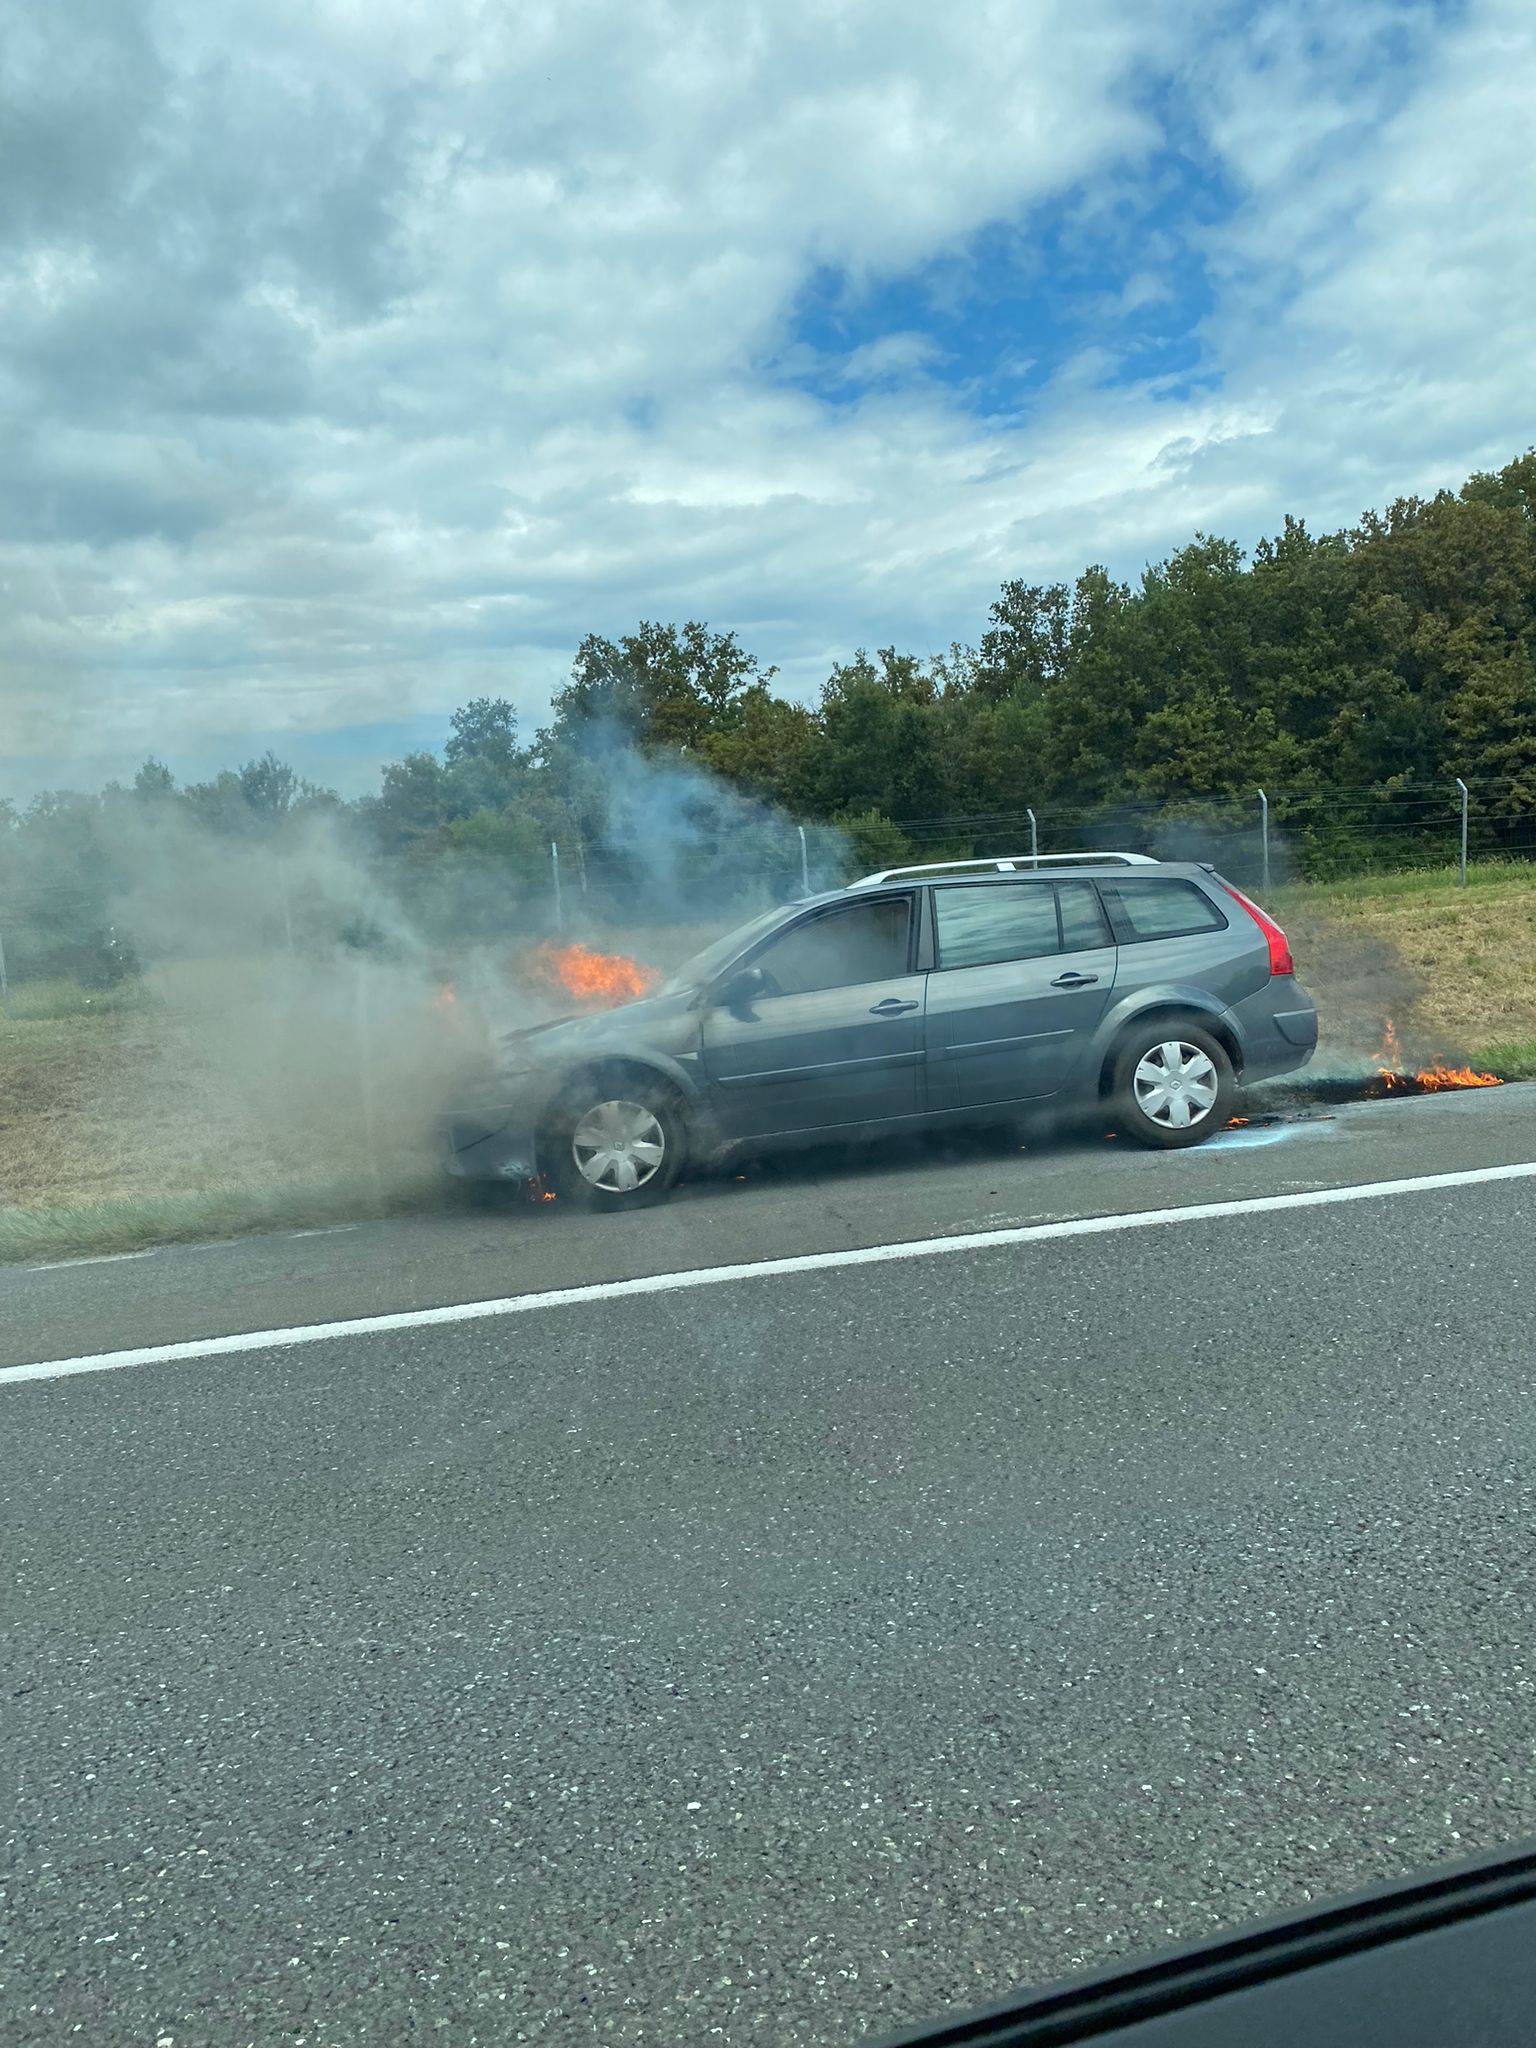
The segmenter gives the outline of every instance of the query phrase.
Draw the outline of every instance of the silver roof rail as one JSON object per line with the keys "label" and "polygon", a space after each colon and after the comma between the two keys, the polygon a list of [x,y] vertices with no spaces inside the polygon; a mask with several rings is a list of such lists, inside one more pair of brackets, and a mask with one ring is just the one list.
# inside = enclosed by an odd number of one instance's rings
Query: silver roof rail
{"label": "silver roof rail", "polygon": [[1006,873],[1033,869],[1047,864],[1066,865],[1102,864],[1158,865],[1155,857],[1133,852],[1088,850],[1080,852],[1012,856],[953,861],[898,867],[864,876],[849,887],[865,887],[913,876],[966,873]]}

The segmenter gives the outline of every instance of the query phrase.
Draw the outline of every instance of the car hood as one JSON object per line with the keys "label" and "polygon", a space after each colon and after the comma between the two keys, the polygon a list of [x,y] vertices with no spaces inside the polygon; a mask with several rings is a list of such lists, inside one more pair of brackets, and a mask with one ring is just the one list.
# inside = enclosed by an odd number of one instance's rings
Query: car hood
{"label": "car hood", "polygon": [[642,998],[604,1011],[571,1014],[530,1027],[507,1031],[498,1037],[499,1065],[512,1070],[593,1050],[620,1049],[659,1042],[671,1045],[681,1020],[693,1009],[696,998],[692,989]]}

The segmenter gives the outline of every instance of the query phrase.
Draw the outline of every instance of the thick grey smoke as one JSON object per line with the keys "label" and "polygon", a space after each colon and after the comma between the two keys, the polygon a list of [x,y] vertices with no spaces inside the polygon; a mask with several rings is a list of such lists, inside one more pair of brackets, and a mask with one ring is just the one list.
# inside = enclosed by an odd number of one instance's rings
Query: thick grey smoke
{"label": "thick grey smoke", "polygon": [[[105,804],[95,830],[111,885],[106,901],[112,944],[137,963],[139,1003],[124,1015],[114,1051],[87,1074],[84,1122],[111,1135],[111,1154],[77,1173],[99,1195],[199,1192],[220,1186],[342,1180],[382,1199],[436,1181],[435,1117],[485,1065],[500,1034],[584,1006],[555,981],[548,950],[574,940],[663,972],[732,923],[801,887],[801,844],[795,823],[686,762],[650,759],[609,739],[584,762],[589,833],[564,829],[557,905],[554,862],[539,838],[534,854],[383,858],[351,814],[321,804],[239,833],[214,828],[181,800]],[[804,861],[813,884],[840,879],[847,855],[837,834],[809,827]]]}

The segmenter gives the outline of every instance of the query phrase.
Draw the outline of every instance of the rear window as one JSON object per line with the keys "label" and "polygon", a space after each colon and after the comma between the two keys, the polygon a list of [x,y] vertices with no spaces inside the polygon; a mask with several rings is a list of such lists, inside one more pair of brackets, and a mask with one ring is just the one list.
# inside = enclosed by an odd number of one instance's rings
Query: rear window
{"label": "rear window", "polygon": [[1088,883],[1006,882],[943,887],[935,892],[939,967],[950,969],[1041,957],[1111,943],[1094,887]]}
{"label": "rear window", "polygon": [[1192,882],[1171,878],[1137,879],[1100,883],[1101,892],[1118,927],[1117,936],[1122,944],[1194,934],[1226,928],[1227,920],[1211,899]]}

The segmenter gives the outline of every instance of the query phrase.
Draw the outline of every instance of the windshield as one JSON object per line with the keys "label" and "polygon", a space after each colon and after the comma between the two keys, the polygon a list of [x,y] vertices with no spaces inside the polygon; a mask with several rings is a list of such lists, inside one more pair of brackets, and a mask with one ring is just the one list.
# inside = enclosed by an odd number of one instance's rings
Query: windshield
{"label": "windshield", "polygon": [[660,983],[657,994],[674,994],[707,985],[726,965],[752,942],[790,914],[786,906],[776,906],[755,919],[736,927],[689,957]]}

